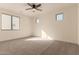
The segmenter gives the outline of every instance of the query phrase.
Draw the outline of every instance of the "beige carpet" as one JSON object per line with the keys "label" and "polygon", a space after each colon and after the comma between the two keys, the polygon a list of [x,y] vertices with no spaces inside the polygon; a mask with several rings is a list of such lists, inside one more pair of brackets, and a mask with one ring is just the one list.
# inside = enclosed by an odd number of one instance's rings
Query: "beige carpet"
{"label": "beige carpet", "polygon": [[17,39],[13,40],[12,40],[1,42],[0,43],[0,54],[3,55],[3,54],[8,55],[54,55],[59,54],[57,55],[66,54],[68,55],[71,54],[69,55],[74,54],[79,54],[79,46],[75,44],[64,42],[60,41],[48,40],[42,39],[38,37],[30,37],[32,38],[20,39],[15,40]]}
{"label": "beige carpet", "polygon": [[43,40],[40,38],[36,37],[32,37],[32,38],[21,39],[13,40],[2,42],[0,44],[0,54],[40,54],[51,45],[52,41],[48,40]]}
{"label": "beige carpet", "polygon": [[79,46],[75,44],[70,43],[61,41],[54,41],[45,51],[44,50],[42,54],[43,54],[50,55],[48,54],[53,55],[75,55],[79,54]]}

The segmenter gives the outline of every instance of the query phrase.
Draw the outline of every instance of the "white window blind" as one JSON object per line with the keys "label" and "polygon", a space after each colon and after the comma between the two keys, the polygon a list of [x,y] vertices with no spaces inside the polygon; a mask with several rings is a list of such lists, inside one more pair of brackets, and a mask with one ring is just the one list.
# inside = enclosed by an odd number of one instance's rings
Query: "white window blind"
{"label": "white window blind", "polygon": [[12,19],[12,28],[15,30],[19,30],[19,17],[17,17],[13,16]]}
{"label": "white window blind", "polygon": [[11,30],[11,16],[2,14],[2,29],[3,29],[6,30],[4,29]]}
{"label": "white window blind", "polygon": [[19,17],[17,17],[9,15],[2,14],[2,30],[19,30]]}

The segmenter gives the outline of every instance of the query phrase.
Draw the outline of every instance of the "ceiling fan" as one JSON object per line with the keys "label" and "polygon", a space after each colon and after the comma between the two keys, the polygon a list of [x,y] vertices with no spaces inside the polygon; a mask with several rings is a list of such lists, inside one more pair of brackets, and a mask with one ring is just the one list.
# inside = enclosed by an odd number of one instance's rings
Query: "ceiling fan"
{"label": "ceiling fan", "polygon": [[[38,8],[41,7],[41,4],[32,3],[28,3],[26,4],[32,8],[28,8],[25,10],[33,10],[31,9],[41,11],[43,10]],[[34,10],[34,12],[35,12],[35,11]]]}

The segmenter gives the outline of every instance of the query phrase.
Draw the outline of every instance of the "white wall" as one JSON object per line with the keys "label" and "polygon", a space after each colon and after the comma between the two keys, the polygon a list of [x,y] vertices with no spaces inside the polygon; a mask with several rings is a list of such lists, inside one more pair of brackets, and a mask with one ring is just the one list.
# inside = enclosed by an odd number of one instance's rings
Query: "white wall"
{"label": "white wall", "polygon": [[[70,6],[66,6],[63,8],[59,8],[54,11],[50,12],[52,13],[47,13],[46,15],[42,15],[39,17],[40,21],[39,25],[38,23],[38,29],[40,30],[34,31],[34,35],[37,36],[37,35],[41,36],[41,34],[42,30],[45,34],[45,37],[47,35],[48,36],[54,40],[59,40],[68,42],[77,43],[77,5],[73,4],[75,5]],[[56,13],[59,13],[62,12],[64,13],[64,21],[60,22],[57,22],[56,20],[56,16],[55,18]],[[36,25],[35,27],[37,27]]]}
{"label": "white wall", "polygon": [[[22,37],[27,37],[31,35],[32,35],[32,23],[31,18],[23,15],[10,12],[6,11],[1,11],[0,9],[0,41],[2,41],[14,39]],[[17,30],[6,31],[2,31],[1,28],[1,13],[4,13],[12,15],[19,16],[20,18],[20,30],[19,30],[15,31]]]}

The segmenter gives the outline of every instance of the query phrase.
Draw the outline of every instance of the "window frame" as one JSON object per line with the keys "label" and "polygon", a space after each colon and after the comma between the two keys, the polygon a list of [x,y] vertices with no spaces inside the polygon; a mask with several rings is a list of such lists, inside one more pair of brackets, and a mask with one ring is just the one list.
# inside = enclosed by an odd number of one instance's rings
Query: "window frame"
{"label": "window frame", "polygon": [[[64,13],[62,12],[58,13],[56,15],[56,21],[60,22],[64,21]],[[59,15],[61,15],[62,13],[63,17],[62,20],[58,20],[57,17]]]}
{"label": "window frame", "polygon": [[[20,30],[20,17],[19,16],[15,16],[10,14],[2,13],[1,16],[1,30],[4,31],[12,31],[17,30],[15,31]],[[7,15],[11,16],[11,29],[2,29],[2,15]],[[19,29],[13,29],[13,21],[12,17],[18,17],[19,19]]]}

